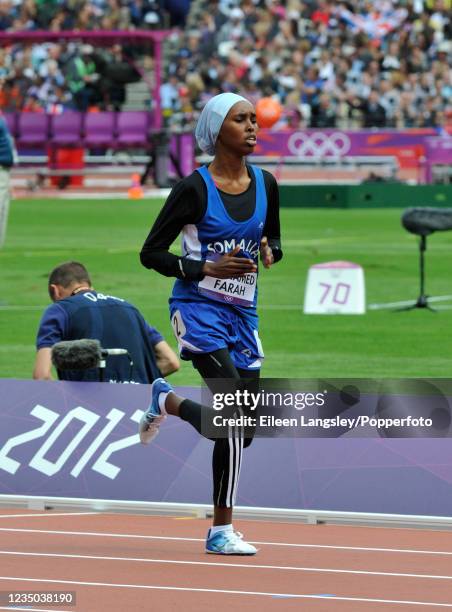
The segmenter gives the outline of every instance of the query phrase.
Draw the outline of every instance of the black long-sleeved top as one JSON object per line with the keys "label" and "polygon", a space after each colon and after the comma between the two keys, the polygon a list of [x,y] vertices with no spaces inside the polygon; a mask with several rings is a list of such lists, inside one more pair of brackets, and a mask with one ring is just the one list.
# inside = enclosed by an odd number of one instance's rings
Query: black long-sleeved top
{"label": "black long-sleeved top", "polygon": [[[207,210],[207,188],[199,172],[195,171],[189,176],[180,181],[173,189],[157,218],[141,250],[140,259],[143,266],[154,269],[166,276],[171,276],[190,281],[198,281],[204,277],[202,270],[204,262],[176,256],[168,250],[185,225],[199,223]],[[263,169],[263,174],[267,198],[267,215],[263,233],[272,249],[275,263],[282,258],[280,238],[279,205],[279,195],[277,183],[272,174]],[[254,174],[248,170],[251,180],[249,187],[245,192],[235,195],[219,191],[224,205],[229,215],[236,221],[245,221],[252,216],[255,208],[256,188]]]}

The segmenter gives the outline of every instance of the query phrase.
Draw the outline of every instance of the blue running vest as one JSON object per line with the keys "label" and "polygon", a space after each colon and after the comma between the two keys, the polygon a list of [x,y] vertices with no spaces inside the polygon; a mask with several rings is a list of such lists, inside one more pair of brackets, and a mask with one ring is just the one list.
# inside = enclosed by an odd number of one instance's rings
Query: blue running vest
{"label": "blue running vest", "polygon": [[[260,244],[267,213],[267,198],[262,170],[254,166],[249,166],[255,177],[256,191],[256,202],[253,215],[245,221],[236,221],[230,217],[224,205],[219,192],[206,166],[196,169],[201,175],[207,187],[207,209],[200,223],[187,225],[182,229],[182,256],[192,259],[214,261],[237,246],[241,247],[237,256],[253,259],[258,265],[260,250]],[[177,278],[172,293],[172,298],[192,301],[209,299],[233,306],[239,309],[255,309],[257,300],[257,272],[239,278],[229,279],[218,279],[206,276],[202,281],[185,281]]]}

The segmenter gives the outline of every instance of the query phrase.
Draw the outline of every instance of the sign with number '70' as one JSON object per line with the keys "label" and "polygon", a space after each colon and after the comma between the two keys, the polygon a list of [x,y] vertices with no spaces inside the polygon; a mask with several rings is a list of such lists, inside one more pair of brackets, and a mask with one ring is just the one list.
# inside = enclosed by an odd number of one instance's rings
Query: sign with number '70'
{"label": "sign with number '70'", "polygon": [[364,273],[362,267],[357,264],[345,261],[335,261],[313,265],[309,270],[305,291],[304,310],[305,314],[363,314],[365,310],[365,294]]}

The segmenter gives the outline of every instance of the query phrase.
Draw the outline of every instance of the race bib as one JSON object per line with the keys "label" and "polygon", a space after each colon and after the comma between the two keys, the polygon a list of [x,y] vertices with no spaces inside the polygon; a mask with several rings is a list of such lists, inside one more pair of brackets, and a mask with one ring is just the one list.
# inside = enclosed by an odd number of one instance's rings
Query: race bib
{"label": "race bib", "polygon": [[217,300],[248,307],[253,306],[256,287],[257,273],[248,273],[240,277],[234,278],[221,279],[209,276],[205,276],[203,280],[198,282],[198,291],[202,294]]}

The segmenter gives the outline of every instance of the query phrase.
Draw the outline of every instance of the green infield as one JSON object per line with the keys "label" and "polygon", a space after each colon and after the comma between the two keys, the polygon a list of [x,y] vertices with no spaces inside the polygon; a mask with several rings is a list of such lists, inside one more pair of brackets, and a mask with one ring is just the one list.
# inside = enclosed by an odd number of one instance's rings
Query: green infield
{"label": "green infield", "polygon": [[[419,291],[418,239],[401,228],[401,209],[368,210],[294,209],[281,210],[284,260],[271,269],[261,271],[259,305],[261,337],[266,355],[263,375],[267,377],[452,377],[452,345],[450,337],[452,310],[442,309],[435,313],[422,309],[405,312],[370,310],[364,315],[303,315],[304,291],[308,268],[315,263],[337,260],[348,260],[362,265],[365,272],[367,300],[369,304],[415,299]],[[90,270],[96,290],[126,298],[140,308],[150,323],[156,326],[175,348],[168,315],[167,301],[173,281],[141,266],[137,255],[161,204],[161,200],[34,200],[15,200],[11,207],[6,243],[0,254],[0,377],[30,378],[34,359],[35,332],[42,312],[48,302],[46,282],[49,271],[57,264],[72,259],[82,261]],[[452,231],[429,236],[426,257],[427,293],[432,296],[452,295]],[[180,372],[172,377],[173,384],[196,384],[200,379],[190,363],[184,363]]]}

